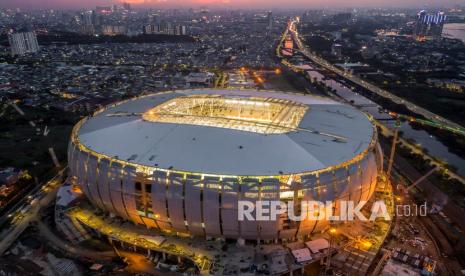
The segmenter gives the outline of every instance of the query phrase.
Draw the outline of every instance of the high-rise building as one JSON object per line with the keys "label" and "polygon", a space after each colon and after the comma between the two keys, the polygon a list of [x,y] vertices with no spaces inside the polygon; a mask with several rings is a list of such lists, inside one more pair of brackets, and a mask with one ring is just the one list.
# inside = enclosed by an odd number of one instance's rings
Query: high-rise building
{"label": "high-rise building", "polygon": [[125,2],[124,4],[123,2],[123,9],[127,11],[131,11],[132,7],[131,7],[130,3]]}
{"label": "high-rise building", "polygon": [[413,35],[415,39],[419,41],[423,41],[427,39],[435,39],[441,37],[446,17],[445,13],[441,11],[436,14],[429,14],[424,9],[418,13],[417,21],[416,19]]}
{"label": "high-rise building", "polygon": [[94,11],[90,10],[91,11],[86,11],[82,13],[81,12],[81,16],[82,24],[86,26],[93,25],[93,23]]}
{"label": "high-rise building", "polygon": [[186,26],[180,25],[176,25],[175,30],[175,35],[186,35]]}
{"label": "high-rise building", "polygon": [[151,24],[143,26],[143,30],[144,34],[161,34],[180,35],[186,35],[187,31],[186,30],[186,26],[173,24],[169,22],[162,21],[160,24]]}
{"label": "high-rise building", "polygon": [[338,13],[334,15],[332,20],[334,23],[341,24],[348,24],[352,18],[352,14],[348,12],[343,12],[345,13]]}
{"label": "high-rise building", "polygon": [[94,34],[95,32],[95,26],[98,25],[98,16],[95,11],[90,10],[82,13],[81,14],[81,32],[87,34]]}
{"label": "high-rise building", "polygon": [[12,55],[23,55],[27,53],[34,53],[39,51],[39,47],[37,39],[35,32],[21,32],[17,33],[10,33],[8,36],[10,46]]}
{"label": "high-rise building", "polygon": [[331,54],[336,57],[339,58],[343,57],[342,56],[342,45],[337,43],[335,44],[333,44],[331,48]]}
{"label": "high-rise building", "polygon": [[271,31],[272,27],[273,19],[272,12],[270,11],[268,11],[267,15],[268,25],[267,27],[269,31],[270,29]]}
{"label": "high-rise building", "polygon": [[158,32],[158,26],[149,24],[150,25],[144,25],[143,28],[143,33],[146,34],[154,34]]}
{"label": "high-rise building", "polygon": [[118,25],[106,25],[102,26],[102,34],[107,35],[111,35],[109,36],[116,35],[123,35],[127,34],[127,28],[126,26]]}

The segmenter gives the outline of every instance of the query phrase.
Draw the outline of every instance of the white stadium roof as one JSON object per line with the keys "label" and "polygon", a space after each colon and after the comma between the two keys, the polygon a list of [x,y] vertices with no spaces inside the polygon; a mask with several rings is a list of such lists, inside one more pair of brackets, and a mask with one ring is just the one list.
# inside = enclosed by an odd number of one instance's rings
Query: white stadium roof
{"label": "white stadium roof", "polygon": [[[221,90],[206,89],[175,91],[149,95],[111,106],[87,120],[80,128],[78,135],[81,144],[94,151],[110,157],[143,165],[168,169],[201,173],[223,175],[267,176],[315,171],[347,161],[364,151],[372,141],[374,133],[373,125],[365,114],[349,106],[321,97],[278,92],[250,90]],[[193,96],[198,95],[218,95],[222,97],[238,99],[263,98],[263,102],[279,99],[287,106],[288,101],[305,107],[301,117],[289,116],[293,109],[283,114],[290,123],[298,123],[293,128],[286,125],[284,131],[280,126],[272,125],[278,133],[267,134],[251,131],[240,130],[235,127],[227,127],[231,120],[242,127],[243,122],[221,116],[221,125],[215,126],[210,124],[217,122],[219,117],[211,117],[213,121],[203,125],[189,119],[197,114],[185,116],[191,123],[146,120],[143,116],[156,107],[180,97]],[[247,119],[245,128],[255,124],[263,130],[263,118],[253,119],[254,123]]]}

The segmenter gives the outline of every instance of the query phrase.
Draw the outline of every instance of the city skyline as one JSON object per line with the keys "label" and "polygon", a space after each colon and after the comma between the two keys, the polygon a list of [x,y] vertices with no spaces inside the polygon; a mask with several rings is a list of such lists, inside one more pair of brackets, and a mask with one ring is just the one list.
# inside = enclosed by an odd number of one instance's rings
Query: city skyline
{"label": "city skyline", "polygon": [[0,275],[8,275],[256,275],[463,275],[465,260],[465,0],[183,0],[0,0],[0,233]]}
{"label": "city skyline", "polygon": [[251,1],[243,0],[151,0],[86,0],[81,1],[59,0],[28,0],[6,1],[4,0],[0,2],[0,8],[42,9],[40,8],[69,9],[91,8],[100,5],[107,5],[120,4],[125,2],[133,5],[137,8],[175,8],[198,7],[246,9],[269,8],[277,9],[310,8],[351,8],[374,7],[432,8],[443,8],[463,4],[461,0],[454,0],[438,1],[432,0],[428,1],[422,0],[407,0],[409,1],[395,0],[390,1],[382,0],[377,0],[373,1],[365,0],[348,1],[344,0],[314,0],[310,1],[302,0],[297,0],[287,1],[284,7],[281,1],[273,0],[255,0]]}

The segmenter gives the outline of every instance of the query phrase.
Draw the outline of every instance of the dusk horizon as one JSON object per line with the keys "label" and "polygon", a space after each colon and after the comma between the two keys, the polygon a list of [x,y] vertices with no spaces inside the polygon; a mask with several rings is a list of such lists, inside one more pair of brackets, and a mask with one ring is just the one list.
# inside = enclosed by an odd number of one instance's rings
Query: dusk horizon
{"label": "dusk horizon", "polygon": [[465,0],[0,0],[0,275],[242,276],[350,276],[410,276],[465,275]]}
{"label": "dusk horizon", "polygon": [[302,0],[295,0],[287,1],[285,7],[281,1],[273,0],[255,0],[251,1],[243,0],[189,0],[187,1],[175,0],[84,0],[79,2],[67,0],[30,0],[8,1],[4,0],[0,2],[0,8],[18,8],[27,10],[40,9],[81,9],[92,8],[96,6],[101,6],[126,3],[132,4],[134,8],[192,8],[205,7],[215,9],[287,9],[310,8],[337,8],[341,9],[348,8],[450,8],[455,6],[461,4],[461,0],[435,1],[409,0],[408,1],[396,0],[389,1],[381,0],[370,1],[366,0],[349,1],[341,0],[331,0],[327,1],[321,0],[308,1]]}

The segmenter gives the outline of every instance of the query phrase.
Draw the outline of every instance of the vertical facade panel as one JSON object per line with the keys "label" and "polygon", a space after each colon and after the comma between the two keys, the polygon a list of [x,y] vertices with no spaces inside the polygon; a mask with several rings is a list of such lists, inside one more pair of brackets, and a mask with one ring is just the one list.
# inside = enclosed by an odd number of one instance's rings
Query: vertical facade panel
{"label": "vertical facade panel", "polygon": [[139,215],[136,205],[136,193],[135,184],[136,172],[136,168],[132,166],[124,166],[123,185],[123,200],[124,206],[129,217],[133,221],[139,224],[144,224]]}
{"label": "vertical facade panel", "polygon": [[166,230],[172,230],[171,224],[169,220],[169,214],[167,208],[167,200],[166,196],[167,190],[167,173],[159,171],[154,171],[153,177],[154,181],[152,185],[152,207],[153,211],[157,224],[161,229]]}
{"label": "vertical facade panel", "polygon": [[167,197],[168,203],[169,214],[172,227],[177,231],[186,232],[187,230],[184,219],[183,198],[183,187],[184,182],[183,175],[178,173],[170,173],[168,178],[169,182]]}
{"label": "vertical facade panel", "polygon": [[222,204],[221,209],[222,223],[223,235],[226,237],[235,238],[239,236],[239,231],[240,223],[238,220],[238,200],[240,199],[239,188],[239,184],[237,178],[225,178],[222,182]]}
{"label": "vertical facade panel", "polygon": [[[185,188],[185,209],[186,219],[188,223],[188,229],[191,234],[195,235],[199,235],[203,236],[205,233],[202,224],[202,201],[201,203],[202,184],[199,176],[193,175],[187,175],[186,179]],[[203,200],[205,200],[205,195],[203,195]]]}
{"label": "vertical facade panel", "polygon": [[[259,183],[257,179],[243,179],[241,186],[241,200],[249,201],[256,206],[256,201],[260,200],[259,199]],[[241,237],[248,239],[252,239],[257,238],[257,234],[259,231],[259,223],[255,220],[249,220],[245,217],[243,222],[242,220],[240,227],[241,233]],[[256,208],[252,213],[252,217],[256,219]]]}
{"label": "vertical facade panel", "polygon": [[341,201],[347,201],[349,200],[350,192],[350,187],[348,181],[348,177],[351,172],[356,172],[357,167],[351,165],[350,164],[348,168],[342,167],[344,168],[340,168],[335,171],[335,179],[336,185],[338,188],[338,193],[334,203],[335,206],[334,213],[337,216],[339,216],[341,212]]}
{"label": "vertical facade panel", "polygon": [[112,211],[113,209],[110,196],[109,181],[109,179],[108,174],[110,169],[109,165],[110,163],[108,159],[104,158],[103,158],[99,160],[98,181],[98,185],[99,193],[101,197],[103,206],[104,206],[106,210]]}
{"label": "vertical facade panel", "polygon": [[[303,201],[319,200],[315,197],[316,193],[317,179],[316,175],[311,174],[309,175],[305,175],[301,177],[302,190],[303,194]],[[299,236],[303,235],[307,235],[311,233],[315,227],[317,221],[313,220],[308,217],[309,214],[309,210],[307,210],[307,217],[301,221],[299,226],[298,233]]]}
{"label": "vertical facade panel", "polygon": [[370,182],[370,186],[366,186],[368,187],[365,189],[369,191],[365,194],[365,200],[368,200],[373,194],[376,188],[377,182],[377,178],[378,174],[377,169],[376,159],[375,155],[372,153],[368,155],[367,166],[367,178]]}
{"label": "vertical facade panel", "polygon": [[322,201],[320,202],[326,203],[326,201],[332,201],[336,196],[336,189],[334,176],[332,171],[328,171],[330,172],[326,172],[319,175],[319,183],[317,191],[318,195],[318,196],[317,200]]}
{"label": "vertical facade panel", "polygon": [[205,177],[204,181],[203,200],[203,206],[202,204],[203,212],[203,217],[206,235],[212,237],[216,237],[221,236],[220,205],[220,199],[221,183],[218,177]]}
{"label": "vertical facade panel", "polygon": [[349,178],[349,185],[351,188],[350,200],[355,202],[353,203],[357,204],[360,200],[361,201],[363,182],[363,178],[362,177],[360,168],[358,168],[356,172],[356,173],[351,174]]}
{"label": "vertical facade panel", "polygon": [[[287,183],[280,183],[278,179],[277,191],[279,200],[286,204],[294,207],[294,212],[297,216],[302,214],[302,209],[301,209],[303,198],[301,197],[302,191],[302,187],[301,182],[296,181],[296,179],[292,179],[290,185]],[[295,237],[297,233],[300,223],[299,221],[290,221],[289,216],[290,210],[287,211],[280,215],[277,222],[278,224],[278,237],[282,239],[291,239]],[[266,182],[266,179],[263,181]]]}
{"label": "vertical facade panel", "polygon": [[71,174],[71,176],[79,177],[78,172],[78,160],[79,150],[74,144],[72,145],[71,146],[71,152],[72,152],[71,156],[68,157],[69,163],[69,167]]}
{"label": "vertical facade panel", "polygon": [[360,200],[366,200],[368,197],[370,193],[371,185],[371,170],[369,167],[369,157],[371,154],[370,152],[368,155],[364,157],[365,158],[360,161],[360,179],[361,191]]}
{"label": "vertical facade panel", "polygon": [[85,152],[80,152],[77,156],[77,160],[78,168],[77,167],[78,174],[77,183],[81,188],[86,196],[90,197],[91,199],[91,196],[87,182],[88,177],[87,174],[87,168],[88,154]]}
{"label": "vertical facade panel", "polygon": [[[368,183],[362,185],[361,194],[361,201],[368,201],[371,196],[372,192],[374,189],[376,185],[376,183],[372,181],[371,177],[367,177],[366,180],[361,180],[364,181],[368,181]],[[362,179],[366,179],[365,178],[362,174]]]}
{"label": "vertical facade panel", "polygon": [[98,177],[97,172],[98,168],[97,164],[98,162],[97,158],[93,155],[89,155],[87,170],[87,183],[90,194],[90,198],[93,203],[93,204],[102,209],[103,207],[100,197],[98,189]]}
{"label": "vertical facade panel", "polygon": [[110,169],[110,193],[111,199],[113,206],[113,208],[117,214],[126,219],[128,219],[128,215],[124,206],[122,195],[122,167],[120,163],[116,162],[112,162]]}
{"label": "vertical facade panel", "polygon": [[[268,179],[263,179],[260,188],[260,199],[263,201],[280,201],[280,183],[278,179],[274,178],[270,178]],[[260,237],[262,239],[268,240],[278,238],[279,222],[279,217],[275,218],[270,216],[270,221],[259,221]]]}

